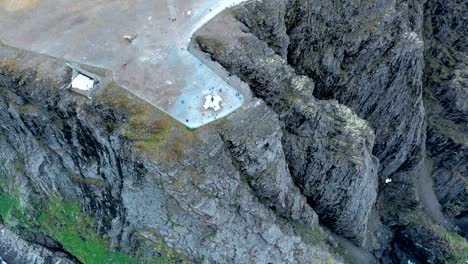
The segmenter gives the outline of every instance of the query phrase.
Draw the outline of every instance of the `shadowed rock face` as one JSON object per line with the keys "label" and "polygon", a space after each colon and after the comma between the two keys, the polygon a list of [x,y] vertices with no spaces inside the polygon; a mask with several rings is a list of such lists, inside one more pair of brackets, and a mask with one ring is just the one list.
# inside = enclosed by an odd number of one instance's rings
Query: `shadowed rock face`
{"label": "shadowed rock face", "polygon": [[427,44],[426,52],[425,91],[425,100],[428,111],[427,116],[428,130],[426,143],[429,157],[434,161],[432,174],[436,194],[446,214],[466,237],[468,233],[468,183],[468,95],[468,46],[467,42],[468,30],[466,26],[468,20],[466,16],[468,1],[453,1],[449,2],[437,1],[427,1],[426,6],[425,37]]}
{"label": "shadowed rock face", "polygon": [[[0,51],[3,63],[0,73],[0,161],[0,191],[15,196],[30,219],[39,219],[51,197],[61,197],[60,204],[75,201],[81,210],[94,220],[90,226],[92,233],[106,243],[109,248],[132,256],[138,264],[153,260],[159,256],[171,263],[209,262],[214,263],[307,263],[314,261],[343,263],[341,258],[329,252],[325,245],[306,242],[307,237],[298,230],[319,230],[317,216],[293,182],[287,169],[281,138],[281,130],[277,115],[259,100],[251,98],[243,110],[209,127],[195,131],[189,130],[126,91],[114,85],[107,86],[91,101],[58,89],[69,77],[63,61],[3,47]],[[8,243],[0,248],[0,257],[8,250],[12,263],[48,263],[50,255],[58,259],[62,256],[59,244],[52,240],[46,243],[38,236],[29,236],[30,241],[25,243],[9,230],[2,241]],[[10,219],[15,217],[10,214],[5,229],[14,231],[25,226]],[[40,221],[33,221],[25,228],[44,229]],[[40,73],[23,69],[43,69],[48,75],[57,77],[47,79]],[[38,255],[35,262],[31,262],[30,256]]]}
{"label": "shadowed rock face", "polygon": [[[422,18],[422,4],[417,2],[411,4],[393,1],[370,1],[359,3],[355,1],[278,1],[248,3],[236,13],[236,17],[241,21],[260,39],[265,41],[272,49],[285,58],[298,73],[311,77],[315,83],[314,96],[320,99],[336,99],[341,103],[348,106],[360,117],[368,121],[371,127],[375,130],[376,138],[373,154],[380,159],[381,165],[379,170],[385,176],[389,176],[399,168],[414,148],[418,148],[421,143],[421,139],[424,110],[422,103],[422,89],[423,43],[421,38]],[[397,103],[398,107],[389,107]]]}
{"label": "shadowed rock face", "polygon": [[[345,260],[330,251],[344,252],[317,223],[327,226],[336,234],[353,240],[357,263],[406,263],[410,260],[422,263],[465,263],[467,242],[453,232],[466,235],[467,218],[466,195],[466,76],[466,1],[323,1],[319,0],[293,1],[251,1],[228,11],[199,31],[193,46],[206,52],[202,59],[212,58],[251,86],[242,91],[246,103],[239,111],[202,129],[189,130],[115,85],[108,85],[92,102],[57,89],[69,78],[62,61],[0,46],[0,200],[5,193],[17,199],[5,224],[7,246],[0,245],[0,256],[7,250],[18,253],[12,262],[29,264],[34,255],[38,264],[51,259],[76,262],[58,236],[43,235],[43,223],[36,221],[50,203],[47,197],[60,197],[60,203],[75,201],[83,213],[94,219],[89,227],[109,248],[131,256],[140,264],[160,256],[172,263],[296,263],[349,263],[349,254],[343,254]],[[31,222],[24,225],[19,207]],[[376,257],[360,255],[359,250],[371,252]],[[39,72],[21,70],[22,66]],[[392,183],[383,184],[388,176]]]}
{"label": "shadowed rock face", "polygon": [[[232,28],[225,34],[208,25],[197,40],[201,48],[230,71],[250,84],[255,96],[264,100],[279,116],[284,125],[283,145],[291,174],[323,222],[338,233],[361,242],[386,264],[417,259],[424,262],[462,261],[464,254],[447,238],[446,229],[464,234],[466,226],[466,134],[466,93],[465,89],[466,27],[460,26],[466,24],[467,1],[455,1],[449,4],[437,1],[290,1],[252,1],[230,11],[242,25],[240,34]],[[361,210],[370,210],[374,202],[360,204],[361,211],[341,210],[340,206],[349,202],[346,198],[355,185],[352,168],[346,166],[348,161],[357,156],[352,147],[338,150],[346,157],[336,157],[334,140],[323,141],[322,127],[327,131],[336,131],[336,124],[345,116],[348,123],[352,118],[339,112],[333,102],[314,99],[334,99],[347,106],[375,132],[375,145],[364,145],[359,157],[370,157],[374,155],[380,160],[379,173],[382,179],[391,178],[393,183],[380,186],[379,201],[375,208],[378,216],[372,219]],[[353,195],[351,200],[358,201],[364,197],[373,197],[371,179],[364,176],[375,167],[376,163],[365,163],[356,175],[365,175],[360,179],[368,187]],[[349,225],[353,220],[358,231],[361,223],[368,221],[375,235],[361,241]],[[365,133],[354,133],[352,141],[359,142]],[[218,18],[217,24],[233,24],[231,20]],[[297,78],[303,79],[301,89],[297,89]],[[446,219],[439,210],[437,198],[441,203]],[[432,176],[434,183],[421,185],[421,181],[430,181]],[[335,132],[324,136],[330,139],[336,137]],[[345,212],[353,212],[353,218],[348,218]],[[326,127],[322,126],[325,120],[332,120]],[[311,118],[310,112],[314,112],[318,119]],[[424,207],[434,202],[432,209]],[[348,176],[336,171],[348,172]],[[384,228],[378,221],[383,220]]]}
{"label": "shadowed rock face", "polygon": [[[297,75],[290,66],[271,49],[252,34],[242,33],[239,28],[232,27],[226,35],[209,26],[205,30],[200,32],[196,39],[202,50],[210,54],[233,74],[238,76],[249,84],[254,94],[265,101],[278,115],[283,129],[282,143],[289,169],[295,181],[319,215],[322,223],[330,227],[336,232],[361,244],[365,242],[368,216],[376,198],[378,160],[371,154],[375,136],[366,122],[355,115],[351,110],[335,101],[318,101],[312,95],[313,83],[308,77]],[[212,25],[226,23],[239,26],[228,17],[221,17],[214,20]],[[224,50],[219,50],[220,45]]]}

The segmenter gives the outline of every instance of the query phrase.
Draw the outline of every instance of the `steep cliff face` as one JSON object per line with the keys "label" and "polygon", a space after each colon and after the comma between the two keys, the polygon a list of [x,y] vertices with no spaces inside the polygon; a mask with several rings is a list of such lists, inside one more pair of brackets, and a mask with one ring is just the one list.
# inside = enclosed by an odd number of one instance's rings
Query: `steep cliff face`
{"label": "steep cliff face", "polygon": [[[283,56],[298,73],[306,75],[313,79],[315,83],[314,96],[320,99],[335,99],[351,108],[360,117],[367,120],[376,133],[376,140],[373,154],[381,160],[380,171],[385,177],[394,172],[408,159],[410,152],[421,144],[421,132],[424,114],[422,98],[422,68],[423,64],[422,19],[422,3],[415,1],[410,3],[397,1],[285,1],[278,0],[267,3],[254,1],[244,6],[245,10],[237,11],[236,17],[241,21],[260,39],[265,41],[278,53]],[[388,107],[397,103],[400,107]],[[274,9],[269,6],[277,6],[282,7]],[[261,32],[271,32],[275,34],[265,34]]]}
{"label": "steep cliff face", "polygon": [[[212,263],[279,263],[342,262],[341,258],[332,252],[334,244],[322,238],[329,235],[317,225],[317,216],[293,182],[287,170],[281,139],[281,131],[277,116],[264,103],[253,98],[248,99],[243,109],[225,120],[196,131],[190,131],[154,108],[111,83],[101,90],[94,99],[88,100],[59,89],[71,77],[62,61],[20,51],[3,46],[1,50],[2,62],[0,81],[1,132],[0,137],[1,213],[6,223],[2,241],[13,241],[0,249],[0,256],[11,263],[48,263],[53,255],[56,260],[63,253],[71,262],[98,263],[188,263],[197,261]],[[30,241],[23,246],[11,231],[22,229],[38,231],[40,236],[20,237]],[[19,251],[26,249],[34,253],[26,256]],[[40,244],[45,240],[53,242]]]}
{"label": "steep cliff face", "polygon": [[[466,260],[466,243],[457,235],[446,230],[456,231],[463,235],[466,227],[466,133],[465,109],[466,95],[464,77],[466,50],[466,18],[467,4],[461,0],[448,4],[435,1],[287,1],[252,1],[231,10],[200,32],[196,42],[200,48],[231,72],[250,84],[254,95],[264,100],[279,116],[283,124],[283,146],[293,178],[318,214],[321,221],[337,233],[352,239],[369,250],[384,263],[400,263],[408,260],[436,263],[457,263]],[[359,147],[336,148],[333,139],[345,137],[348,133],[354,135],[354,142],[361,142]],[[374,205],[377,183],[371,175],[374,169],[379,176],[378,202]],[[363,162],[357,171],[347,165],[357,157]],[[331,122],[324,130],[333,132],[324,136],[321,125],[325,119]],[[352,109],[349,116],[337,110],[345,105]],[[357,132],[354,120],[360,120],[366,128]],[[443,39],[445,48],[434,48],[438,38]],[[452,72],[449,82],[441,81],[439,75],[444,76]],[[309,112],[314,112],[319,119],[310,118]],[[337,128],[340,122],[346,123],[345,129]],[[370,139],[364,129],[375,135]],[[316,99],[334,99],[338,101],[321,101]],[[392,183],[384,184],[385,178],[391,179]],[[339,210],[341,205],[346,205],[347,210]],[[219,25],[229,29],[221,32]],[[314,148],[319,143],[326,148]]]}
{"label": "steep cliff face", "polygon": [[[463,263],[467,260],[468,244],[460,235],[467,235],[467,133],[467,20],[468,4],[466,0],[444,1],[440,0],[380,1],[271,0],[249,2],[222,13],[197,33],[191,46],[202,59],[226,74],[217,63],[250,86],[239,88],[246,101],[243,107],[228,117],[197,130],[189,130],[109,80],[93,99],[89,100],[60,89],[71,78],[64,61],[22,51],[0,45],[0,226],[0,257],[12,263],[177,263],[405,263]],[[88,68],[108,80],[110,74],[100,69]]]}
{"label": "steep cliff face", "polygon": [[[229,21],[229,17],[222,16],[212,21],[213,25],[225,23],[231,25],[230,30],[225,34],[209,26],[196,37],[201,49],[213,54],[220,63],[232,73],[249,83],[254,94],[265,101],[279,116],[284,132],[282,139],[284,150],[291,174],[296,182],[320,216],[321,221],[331,227],[337,232],[360,243],[365,241],[367,218],[376,198],[378,160],[371,154],[374,141],[374,134],[365,121],[359,118],[349,109],[335,101],[318,101],[312,96],[313,82],[307,77],[297,75],[293,69],[271,49],[253,35],[241,32],[238,22]],[[340,186],[348,186],[341,190]]]}
{"label": "steep cliff face", "polygon": [[467,40],[468,30],[466,26],[468,19],[466,15],[468,2],[462,1],[443,2],[439,1],[427,1],[426,6],[426,13],[425,36],[427,46],[426,50],[425,99],[427,111],[427,121],[428,125],[427,142],[428,156],[434,161],[432,174],[436,193],[445,213],[454,224],[458,226],[460,232],[466,236],[468,232],[468,187],[467,183],[468,175],[468,48]]}

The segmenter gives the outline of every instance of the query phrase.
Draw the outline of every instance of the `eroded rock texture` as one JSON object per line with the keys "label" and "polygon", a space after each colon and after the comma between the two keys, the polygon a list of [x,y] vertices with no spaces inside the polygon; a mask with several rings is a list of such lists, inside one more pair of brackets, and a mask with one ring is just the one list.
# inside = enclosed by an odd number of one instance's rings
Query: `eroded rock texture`
{"label": "eroded rock texture", "polygon": [[[107,85],[90,101],[59,89],[70,77],[62,61],[0,46],[0,199],[7,202],[4,231],[6,246],[0,246],[0,256],[13,251],[13,263],[45,263],[49,260],[83,261],[50,227],[48,212],[63,212],[62,204],[77,203],[77,208],[71,220],[79,218],[78,213],[87,215],[78,223],[86,225],[81,238],[98,237],[109,251],[123,253],[139,263],[163,260],[172,263],[365,263],[465,263],[468,245],[460,235],[467,235],[467,64],[467,0],[400,0],[382,1],[271,0],[250,2],[227,11],[213,20],[195,35],[192,47],[203,60],[212,60],[209,65],[225,73],[217,63],[249,85],[249,89],[240,88],[246,100],[244,107],[227,118],[193,132],[111,83]],[[335,234],[322,229],[321,224]]]}
{"label": "eroded rock texture", "polygon": [[[319,216],[321,223],[372,251],[382,262],[389,263],[411,260],[438,263],[463,261],[466,257],[457,247],[447,229],[465,235],[466,221],[466,115],[466,26],[467,1],[440,2],[436,1],[277,1],[253,1],[231,10],[229,15],[217,19],[200,32],[196,41],[200,48],[232,73],[249,83],[254,95],[262,99],[278,114],[283,126],[283,146],[292,176]],[[377,186],[373,173],[380,175],[379,202],[374,206],[374,199]],[[361,145],[337,148],[335,142],[353,142]],[[357,160],[363,161],[356,171],[351,165]],[[222,32],[215,25],[222,25],[230,29]],[[385,178],[392,179],[392,184],[384,184]],[[348,109],[351,115],[344,114],[340,109]],[[242,24],[232,27],[236,24],[232,17]],[[354,186],[362,192],[356,193]]]}
{"label": "eroded rock texture", "polygon": [[446,214],[457,226],[464,235],[468,235],[468,186],[467,182],[468,176],[468,45],[468,32],[467,1],[427,1],[426,6],[426,14],[425,35],[427,42],[426,55],[425,100],[428,111],[427,118],[428,125],[427,142],[428,154],[434,163],[432,174],[437,196]]}
{"label": "eroded rock texture", "polygon": [[[91,101],[58,89],[70,76],[62,61],[3,47],[0,53],[8,64],[2,64],[0,102],[0,158],[1,192],[18,200],[13,204],[15,214],[9,213],[6,229],[31,228],[49,230],[47,219],[64,210],[60,206],[75,202],[80,210],[92,218],[84,218],[87,233],[76,234],[67,229],[68,235],[79,235],[85,238],[98,236],[110,250],[125,253],[139,263],[164,260],[169,263],[304,263],[333,261],[342,264],[342,258],[331,252],[320,235],[320,243],[313,244],[305,234],[312,232],[326,236],[317,224],[317,216],[289,175],[281,140],[281,130],[277,115],[258,99],[248,98],[244,109],[224,120],[200,130],[191,131],[119,87],[109,84]],[[32,263],[20,243],[0,247],[0,257],[10,253],[12,263]],[[31,238],[29,249],[38,256],[36,263],[48,263],[41,260],[58,253],[52,242],[43,252],[34,248],[40,241]],[[66,228],[66,223],[57,223],[56,229]],[[52,239],[64,239],[54,232]],[[25,218],[16,216],[17,213],[26,214]],[[71,219],[79,218],[77,211]],[[83,255],[77,255],[81,262]]]}
{"label": "eroded rock texture", "polygon": [[[201,49],[213,54],[218,61],[232,73],[249,83],[254,94],[264,100],[279,116],[284,131],[282,141],[291,174],[296,182],[320,216],[322,221],[339,233],[362,244],[365,239],[367,218],[376,198],[378,160],[371,154],[374,141],[374,134],[366,122],[358,117],[349,109],[335,101],[319,101],[312,96],[313,82],[307,77],[298,75],[280,56],[253,35],[231,30],[226,34],[217,31],[211,32],[209,26],[205,32],[201,32],[197,39]],[[235,26],[235,21],[214,21],[213,23],[228,23]]]}
{"label": "eroded rock texture", "polygon": [[[236,12],[236,17],[246,25],[259,39],[263,40],[281,55],[286,57],[290,65],[299,73],[311,77],[315,83],[314,95],[320,99],[335,99],[354,110],[357,115],[367,120],[376,133],[376,140],[373,152],[381,161],[380,172],[386,176],[396,171],[407,158],[410,152],[421,144],[421,131],[424,113],[422,93],[423,44],[421,35],[422,23],[422,4],[415,1],[411,3],[396,1],[286,1],[287,9],[280,8],[285,5],[284,1],[271,1],[255,2],[245,5],[245,10]],[[286,40],[276,43],[277,39],[288,39],[290,44]],[[276,19],[280,15],[285,21]],[[399,107],[389,107],[397,103]],[[268,35],[260,32],[273,32]],[[271,5],[281,7],[273,9]],[[269,12],[266,16],[262,11]]]}

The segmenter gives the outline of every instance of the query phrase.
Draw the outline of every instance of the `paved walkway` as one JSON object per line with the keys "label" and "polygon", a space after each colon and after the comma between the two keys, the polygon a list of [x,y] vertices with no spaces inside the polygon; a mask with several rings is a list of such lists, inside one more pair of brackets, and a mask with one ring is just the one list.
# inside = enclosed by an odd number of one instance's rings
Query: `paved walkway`
{"label": "paved walkway", "polygon": [[[88,0],[73,1],[52,0],[2,0],[0,4],[0,39],[8,45],[111,70],[114,75],[114,81],[191,128],[195,128],[227,115],[241,106],[244,98],[220,77],[187,50],[191,37],[196,30],[225,8],[246,1],[242,0]],[[206,95],[211,94],[222,96],[221,110],[215,112],[210,109],[206,110],[202,108]],[[126,35],[137,35],[132,43],[122,38]]]}

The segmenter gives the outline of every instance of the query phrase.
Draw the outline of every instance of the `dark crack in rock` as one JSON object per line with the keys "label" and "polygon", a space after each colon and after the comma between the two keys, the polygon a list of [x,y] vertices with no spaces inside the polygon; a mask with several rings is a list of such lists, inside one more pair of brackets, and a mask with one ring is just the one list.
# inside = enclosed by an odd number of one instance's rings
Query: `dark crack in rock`
{"label": "dark crack in rock", "polygon": [[336,232],[354,240],[359,244],[364,243],[368,216],[376,198],[378,160],[371,155],[374,138],[374,134],[365,121],[356,116],[351,110],[335,101],[319,101],[314,99],[311,93],[313,89],[313,82],[305,76],[300,76],[264,43],[251,34],[241,32],[239,28],[240,24],[230,20],[230,15],[216,19],[213,23],[225,23],[233,26],[227,35],[214,31],[208,26],[205,30],[200,32],[196,39],[201,49],[210,54],[232,73],[248,83],[254,94],[265,101],[278,115],[282,123],[283,129],[282,143],[291,174],[303,193],[309,198],[309,202],[318,213],[322,223],[330,227]]}

